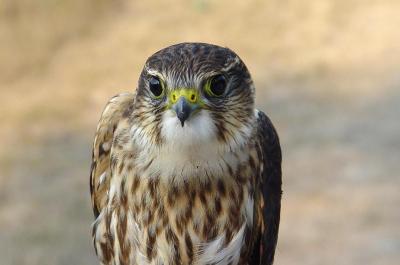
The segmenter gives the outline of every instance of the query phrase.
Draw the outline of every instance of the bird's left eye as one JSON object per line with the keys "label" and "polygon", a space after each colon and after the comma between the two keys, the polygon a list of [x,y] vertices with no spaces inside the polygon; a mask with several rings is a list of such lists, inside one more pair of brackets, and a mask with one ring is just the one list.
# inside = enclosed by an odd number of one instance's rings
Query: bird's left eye
{"label": "bird's left eye", "polygon": [[222,75],[217,75],[213,77],[206,83],[205,88],[205,90],[209,96],[218,97],[223,95],[226,89],[226,80],[224,76]]}
{"label": "bird's left eye", "polygon": [[164,88],[163,90],[163,85],[159,77],[153,76],[151,76],[149,80],[149,88],[152,93],[153,94],[155,98],[160,98],[163,94]]}

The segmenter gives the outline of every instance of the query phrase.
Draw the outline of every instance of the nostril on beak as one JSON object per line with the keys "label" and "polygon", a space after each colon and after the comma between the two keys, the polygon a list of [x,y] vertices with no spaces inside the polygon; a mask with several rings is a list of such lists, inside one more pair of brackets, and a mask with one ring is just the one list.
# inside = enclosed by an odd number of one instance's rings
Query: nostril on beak
{"label": "nostril on beak", "polygon": [[190,100],[189,98],[190,102],[194,103],[195,101],[196,103],[196,95],[195,94],[191,94],[190,96]]}

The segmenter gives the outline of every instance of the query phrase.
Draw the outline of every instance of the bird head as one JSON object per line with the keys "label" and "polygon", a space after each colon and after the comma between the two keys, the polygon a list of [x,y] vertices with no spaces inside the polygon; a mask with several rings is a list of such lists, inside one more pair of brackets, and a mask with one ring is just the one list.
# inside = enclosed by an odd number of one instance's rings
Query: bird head
{"label": "bird head", "polygon": [[177,147],[194,147],[206,144],[220,144],[230,147],[240,144],[250,134],[254,119],[254,86],[248,70],[240,58],[230,49],[203,43],[182,43],[165,48],[157,52],[148,58],[140,76],[133,113],[135,123],[132,129],[135,135],[147,144],[161,145],[168,144]]}

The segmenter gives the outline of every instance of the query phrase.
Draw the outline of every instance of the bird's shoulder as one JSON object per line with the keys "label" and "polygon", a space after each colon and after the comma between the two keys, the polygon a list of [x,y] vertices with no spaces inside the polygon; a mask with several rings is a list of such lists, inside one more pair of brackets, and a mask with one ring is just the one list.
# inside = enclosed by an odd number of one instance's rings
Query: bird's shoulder
{"label": "bird's shoulder", "polygon": [[255,112],[257,124],[256,127],[257,128],[256,133],[256,139],[259,145],[264,156],[268,156],[271,160],[272,158],[274,163],[280,163],[282,158],[281,155],[281,150],[279,138],[278,134],[270,118],[263,112],[257,109]]}
{"label": "bird's shoulder", "polygon": [[131,93],[122,93],[111,98],[106,105],[102,113],[98,123],[93,143],[92,158],[90,177],[90,188],[92,204],[95,217],[97,217],[105,204],[111,176],[110,161],[110,155],[111,149],[115,135],[115,131],[123,118],[128,116],[134,106],[134,101],[135,95]]}

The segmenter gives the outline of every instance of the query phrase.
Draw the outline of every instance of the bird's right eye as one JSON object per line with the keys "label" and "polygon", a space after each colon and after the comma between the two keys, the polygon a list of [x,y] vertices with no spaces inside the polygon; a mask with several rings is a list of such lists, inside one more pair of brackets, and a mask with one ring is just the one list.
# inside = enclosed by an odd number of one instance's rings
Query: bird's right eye
{"label": "bird's right eye", "polygon": [[163,94],[164,90],[163,85],[160,79],[156,76],[151,76],[149,80],[149,88],[152,93],[153,94],[155,98],[160,98]]}

